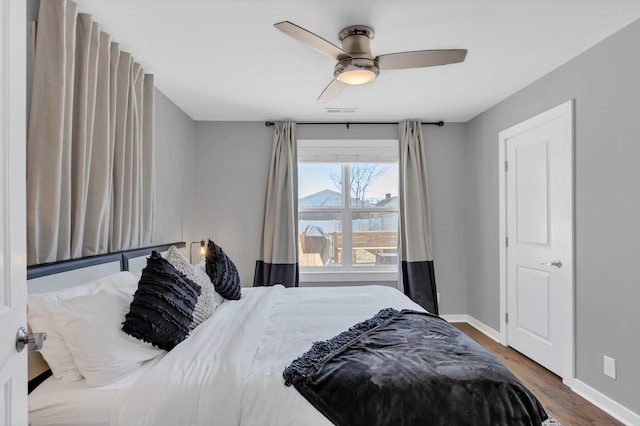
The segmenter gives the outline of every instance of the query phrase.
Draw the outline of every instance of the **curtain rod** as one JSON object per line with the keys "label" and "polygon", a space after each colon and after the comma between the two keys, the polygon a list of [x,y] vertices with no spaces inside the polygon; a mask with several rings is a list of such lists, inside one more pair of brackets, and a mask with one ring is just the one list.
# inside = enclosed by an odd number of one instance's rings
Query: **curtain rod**
{"label": "curtain rod", "polygon": [[[294,122],[298,125],[346,125],[346,128],[349,129],[351,125],[365,124],[372,125],[396,125],[400,122]],[[444,121],[440,121],[436,122],[423,122],[420,124],[429,125],[435,125],[441,127],[445,125]],[[272,127],[275,123],[271,121],[266,121],[265,124],[268,127]]]}

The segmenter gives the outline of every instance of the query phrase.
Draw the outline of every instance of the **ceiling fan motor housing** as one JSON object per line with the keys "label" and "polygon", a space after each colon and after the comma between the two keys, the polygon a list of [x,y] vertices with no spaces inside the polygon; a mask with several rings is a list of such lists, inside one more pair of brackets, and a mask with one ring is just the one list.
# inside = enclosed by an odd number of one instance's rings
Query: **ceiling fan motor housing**
{"label": "ceiling fan motor housing", "polygon": [[374,35],[373,29],[369,27],[361,25],[355,25],[343,29],[339,34],[339,38],[342,43],[343,50],[350,55],[350,57],[340,58],[334,69],[334,77],[346,84],[361,84],[369,82],[375,79],[379,74],[379,70],[377,62],[371,51],[370,42]]}

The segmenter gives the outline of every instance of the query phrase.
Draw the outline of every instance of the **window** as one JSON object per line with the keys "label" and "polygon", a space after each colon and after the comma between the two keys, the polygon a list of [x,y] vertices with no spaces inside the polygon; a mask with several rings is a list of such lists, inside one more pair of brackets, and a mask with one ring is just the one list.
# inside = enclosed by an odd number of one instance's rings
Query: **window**
{"label": "window", "polygon": [[302,275],[311,274],[325,275],[331,272],[340,274],[340,280],[348,276],[357,281],[364,274],[379,273],[389,272],[395,274],[397,270],[398,222],[398,167],[397,140],[298,140],[298,225],[299,263]]}

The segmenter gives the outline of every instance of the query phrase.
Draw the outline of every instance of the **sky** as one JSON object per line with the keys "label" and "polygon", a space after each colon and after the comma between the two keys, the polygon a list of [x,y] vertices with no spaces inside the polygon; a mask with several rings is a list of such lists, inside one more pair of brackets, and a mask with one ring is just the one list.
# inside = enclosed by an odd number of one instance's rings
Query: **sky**
{"label": "sky", "polygon": [[[299,163],[298,172],[299,199],[326,189],[329,189],[338,192],[338,190],[329,177],[330,173],[339,173],[340,169],[340,163]],[[384,199],[387,192],[393,195],[398,195],[398,169],[397,164],[386,164],[387,172],[373,182],[367,194],[367,198],[373,198],[377,200]]]}

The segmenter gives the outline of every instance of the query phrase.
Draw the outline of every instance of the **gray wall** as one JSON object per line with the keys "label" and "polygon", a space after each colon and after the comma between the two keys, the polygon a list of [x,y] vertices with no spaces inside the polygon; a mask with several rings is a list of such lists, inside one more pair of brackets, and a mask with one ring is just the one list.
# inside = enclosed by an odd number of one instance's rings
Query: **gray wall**
{"label": "gray wall", "polygon": [[190,235],[193,241],[210,238],[222,247],[239,269],[242,286],[251,286],[260,242],[268,166],[271,149],[272,128],[267,128],[263,122],[197,122],[195,139],[196,143],[196,207],[192,212],[193,231]]}
{"label": "gray wall", "polygon": [[[640,126],[640,57],[637,53],[640,36],[640,21],[638,21],[474,119],[468,123],[466,220],[468,237],[467,258],[469,314],[495,329],[499,329],[498,215],[498,132],[570,99],[575,99],[575,252],[576,374],[578,379],[637,413],[640,409],[637,386],[640,381],[640,311],[637,307],[640,289],[636,263],[640,257],[640,198],[638,192],[640,185]],[[617,360],[617,381],[603,376],[603,353]]]}
{"label": "gray wall", "polygon": [[467,195],[466,168],[466,125],[461,123],[448,123],[442,128],[430,126],[423,127],[426,147],[427,167],[429,186],[430,207],[432,218],[431,226],[434,255],[434,266],[436,277],[436,283],[440,297],[440,315],[464,314],[468,312],[467,299],[467,259],[465,227],[465,202]]}
{"label": "gray wall", "polygon": [[189,218],[189,211],[195,207],[195,175],[196,163],[195,140],[195,122],[162,93],[156,89],[155,94],[155,209],[155,224],[153,241],[157,243],[173,242],[186,240],[187,236],[186,230]]}
{"label": "gray wall", "polygon": [[[259,249],[266,183],[273,131],[261,122],[197,122],[196,128],[197,162],[196,205],[192,238],[196,240],[211,237],[228,253],[238,267],[243,285],[252,286],[255,263]],[[441,312],[445,314],[462,314],[467,312],[465,253],[464,246],[465,152],[466,132],[464,124],[449,124],[443,127],[424,126],[433,221],[433,240],[436,277],[441,299]],[[344,126],[299,126],[298,136],[302,139],[397,138],[397,126],[353,125],[349,130]]]}

